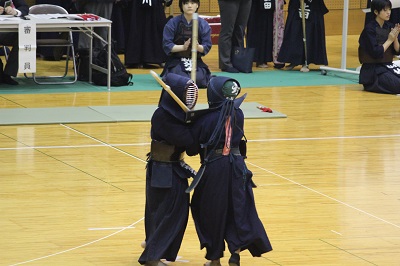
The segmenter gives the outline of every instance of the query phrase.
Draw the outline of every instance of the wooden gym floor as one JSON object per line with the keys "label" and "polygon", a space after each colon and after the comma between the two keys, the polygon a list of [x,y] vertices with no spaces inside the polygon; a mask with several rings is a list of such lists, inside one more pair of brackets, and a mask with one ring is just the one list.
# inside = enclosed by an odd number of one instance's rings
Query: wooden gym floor
{"label": "wooden gym floor", "polygon": [[[254,173],[254,179],[258,186],[254,191],[258,210],[274,249],[260,258],[252,258],[246,250],[242,254],[242,265],[264,266],[273,265],[363,265],[400,265],[400,107],[400,97],[363,92],[360,84],[334,86],[243,88],[248,94],[246,101],[256,101],[289,115],[286,119],[254,119],[245,121],[245,130],[248,141],[248,166]],[[106,123],[0,126],[0,196],[1,208],[0,231],[0,265],[80,265],[138,265],[137,260],[142,251],[140,244],[144,240],[145,168],[146,154],[149,150],[150,122]],[[159,92],[111,92],[22,95],[0,95],[1,108],[142,104],[157,104]],[[178,260],[168,265],[200,266],[205,262],[203,250],[199,250],[199,245],[193,223],[190,218]],[[340,68],[341,36],[328,36],[327,41],[330,66]],[[357,67],[357,36],[349,36],[348,67]],[[217,71],[217,47],[205,59],[212,71]],[[195,169],[199,166],[199,158],[186,158]],[[53,69],[54,62],[44,62],[44,69]],[[129,69],[131,73],[147,73],[148,70]],[[204,89],[200,96],[200,102],[205,102]],[[226,266],[228,256],[221,261]]]}

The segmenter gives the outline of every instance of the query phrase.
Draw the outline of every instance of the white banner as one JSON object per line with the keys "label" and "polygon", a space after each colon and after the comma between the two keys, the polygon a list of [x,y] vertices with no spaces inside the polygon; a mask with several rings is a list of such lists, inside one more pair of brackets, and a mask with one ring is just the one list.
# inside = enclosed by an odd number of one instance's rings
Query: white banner
{"label": "white banner", "polygon": [[36,23],[29,21],[24,21],[19,24],[19,69],[18,73],[36,73],[36,46],[37,48],[36,41]]}

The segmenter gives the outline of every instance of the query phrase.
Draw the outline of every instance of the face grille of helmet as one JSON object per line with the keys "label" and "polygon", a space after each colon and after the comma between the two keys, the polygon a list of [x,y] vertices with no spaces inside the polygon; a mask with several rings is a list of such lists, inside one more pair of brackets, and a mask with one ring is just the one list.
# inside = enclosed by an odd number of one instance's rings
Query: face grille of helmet
{"label": "face grille of helmet", "polygon": [[186,105],[189,109],[193,109],[195,107],[198,97],[198,88],[196,84],[192,82],[188,84],[186,92],[186,96],[185,101]]}

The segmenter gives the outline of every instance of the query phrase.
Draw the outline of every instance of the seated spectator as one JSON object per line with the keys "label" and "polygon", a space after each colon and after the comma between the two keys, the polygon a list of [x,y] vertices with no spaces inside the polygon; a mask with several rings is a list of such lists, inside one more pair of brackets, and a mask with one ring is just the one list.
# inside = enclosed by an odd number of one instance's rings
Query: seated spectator
{"label": "seated spectator", "polygon": [[[3,63],[0,58],[0,83],[4,83],[10,85],[18,85],[18,82],[11,77],[17,77],[19,65],[18,47],[19,41],[17,32],[2,32],[0,35],[0,45],[12,46],[9,56],[3,72]],[[14,0],[12,6],[0,6],[0,15],[4,14],[5,15],[23,16],[27,15],[29,11],[29,7],[24,0]],[[4,1],[1,2],[4,3]]]}
{"label": "seated spectator", "polygon": [[360,70],[359,83],[364,85],[364,90],[377,93],[396,94],[400,94],[400,67],[393,63],[394,56],[399,54],[400,50],[400,46],[398,37],[400,28],[399,24],[393,24],[389,21],[391,13],[391,9],[392,5],[390,0],[373,0],[371,4],[371,11],[374,15],[375,19],[371,21],[366,25],[361,34],[359,40],[359,60],[362,65]]}
{"label": "seated spectator", "polygon": [[[193,14],[197,12],[200,4],[199,0],[179,0],[179,6],[182,14],[170,19],[164,28],[163,35],[163,47],[164,51],[168,56],[167,61],[161,76],[164,76],[168,73],[173,73],[191,78],[192,60],[192,45],[191,41],[192,35],[192,20]],[[207,21],[199,17],[198,20],[198,33],[197,56],[196,83],[199,88],[206,88],[211,75],[208,66],[203,62],[202,57],[208,53],[212,47],[211,36],[211,28]]]}

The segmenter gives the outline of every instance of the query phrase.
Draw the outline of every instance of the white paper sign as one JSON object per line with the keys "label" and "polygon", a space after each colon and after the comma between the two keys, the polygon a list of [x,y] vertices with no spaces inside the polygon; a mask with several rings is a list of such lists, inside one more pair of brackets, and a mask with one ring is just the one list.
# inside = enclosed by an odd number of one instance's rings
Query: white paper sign
{"label": "white paper sign", "polygon": [[36,41],[36,23],[29,21],[24,21],[19,24],[19,69],[18,73],[36,73],[36,46],[37,48]]}

